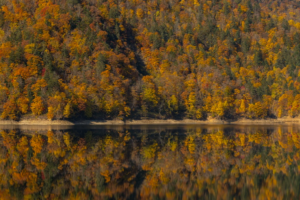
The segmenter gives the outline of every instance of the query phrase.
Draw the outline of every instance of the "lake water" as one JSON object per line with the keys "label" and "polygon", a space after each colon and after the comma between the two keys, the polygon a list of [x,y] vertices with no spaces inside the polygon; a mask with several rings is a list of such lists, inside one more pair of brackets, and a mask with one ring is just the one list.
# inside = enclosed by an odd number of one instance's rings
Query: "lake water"
{"label": "lake water", "polygon": [[30,126],[14,127],[8,126],[0,127],[0,199],[131,199],[300,199],[300,126],[177,126],[112,126],[36,127]]}

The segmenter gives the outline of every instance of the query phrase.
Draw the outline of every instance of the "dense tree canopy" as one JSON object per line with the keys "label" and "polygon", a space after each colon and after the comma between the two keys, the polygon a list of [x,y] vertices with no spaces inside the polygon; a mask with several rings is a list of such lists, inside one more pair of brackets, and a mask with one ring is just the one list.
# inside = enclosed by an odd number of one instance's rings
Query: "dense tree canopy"
{"label": "dense tree canopy", "polygon": [[24,116],[46,116],[50,119],[63,119],[93,118],[97,119],[168,118],[181,118],[204,119],[208,117],[221,118],[258,118],[292,116],[299,116],[300,109],[300,1],[276,0],[172,0],[166,1],[156,0],[1,0],[0,5],[0,109],[2,119],[18,119]]}

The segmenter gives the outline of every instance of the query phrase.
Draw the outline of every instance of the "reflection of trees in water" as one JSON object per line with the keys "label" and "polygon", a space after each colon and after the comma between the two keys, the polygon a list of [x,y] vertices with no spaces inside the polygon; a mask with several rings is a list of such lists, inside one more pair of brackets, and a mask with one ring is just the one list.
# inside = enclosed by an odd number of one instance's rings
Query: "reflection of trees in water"
{"label": "reflection of trees in water", "polygon": [[1,132],[0,143],[0,196],[5,199],[41,198],[50,199],[74,199],[108,199],[112,198],[121,199],[141,198],[146,199],[185,199],[189,198],[218,199],[262,199],[271,198],[288,199],[299,198],[300,142],[299,144],[300,130],[294,127],[257,127],[252,129],[248,127],[199,128],[176,129],[142,130],[135,129],[123,130],[85,130],[64,132],[60,131],[50,131],[39,134],[10,130]]}

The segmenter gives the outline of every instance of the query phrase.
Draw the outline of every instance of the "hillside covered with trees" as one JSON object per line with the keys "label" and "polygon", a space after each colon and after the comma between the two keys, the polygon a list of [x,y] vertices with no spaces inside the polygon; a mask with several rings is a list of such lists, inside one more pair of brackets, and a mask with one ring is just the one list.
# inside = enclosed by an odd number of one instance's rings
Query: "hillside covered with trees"
{"label": "hillside covered with trees", "polygon": [[84,118],[99,119],[181,118],[204,119],[211,117],[222,119],[281,117],[286,116],[297,117],[300,113],[300,0],[276,0],[115,0],[0,0],[0,112],[3,119],[17,120],[25,116],[45,116],[49,119],[80,119]]}

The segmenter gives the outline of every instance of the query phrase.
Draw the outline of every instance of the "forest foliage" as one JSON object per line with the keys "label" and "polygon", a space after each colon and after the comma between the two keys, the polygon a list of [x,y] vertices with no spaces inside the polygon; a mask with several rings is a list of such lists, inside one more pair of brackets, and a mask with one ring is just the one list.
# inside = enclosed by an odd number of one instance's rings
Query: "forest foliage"
{"label": "forest foliage", "polygon": [[2,118],[17,120],[24,116],[45,116],[49,119],[69,119],[88,118],[101,119],[180,118],[203,119],[211,117],[220,119],[282,117],[286,116],[295,117],[300,114],[300,1],[268,0],[141,0],[0,0],[0,110]]}

